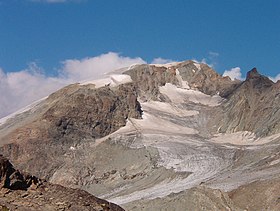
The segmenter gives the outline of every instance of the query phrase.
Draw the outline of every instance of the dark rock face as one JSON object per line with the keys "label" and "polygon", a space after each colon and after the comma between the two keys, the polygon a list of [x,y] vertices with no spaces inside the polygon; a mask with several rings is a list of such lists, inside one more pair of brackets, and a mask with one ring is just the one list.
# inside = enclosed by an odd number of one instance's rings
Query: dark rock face
{"label": "dark rock face", "polygon": [[261,92],[265,90],[267,88],[269,88],[275,84],[267,77],[260,74],[259,73],[256,68],[253,68],[252,70],[247,73],[246,82],[250,84],[252,88],[253,88],[257,91]]}
{"label": "dark rock face", "polygon": [[[215,114],[214,122],[218,123],[216,128],[219,128],[219,132],[223,132],[250,131],[255,132],[259,136],[265,136],[274,134],[280,131],[280,112],[279,108],[280,102],[279,89],[275,83],[274,83],[266,77],[258,73],[259,72],[255,68],[248,72],[246,80],[230,95],[228,100],[221,107],[217,108],[217,112]],[[210,124],[215,124],[211,120]]]}
{"label": "dark rock face", "polygon": [[241,82],[237,80],[236,81],[232,81],[229,77],[223,77],[216,72],[207,65],[205,64],[200,64],[199,68],[195,65],[193,61],[189,61],[181,63],[177,66],[177,67],[183,80],[187,81],[192,89],[197,89],[202,92],[209,95],[214,95],[218,93],[221,97],[226,97],[232,92],[236,89]]}
{"label": "dark rock face", "polygon": [[25,175],[20,173],[19,171],[14,169],[13,165],[5,158],[1,155],[0,156],[0,179],[2,186],[2,188],[6,188],[14,190],[25,190],[31,186],[33,184],[37,185],[39,182],[39,180],[35,177],[28,174]]}
{"label": "dark rock face", "polygon": [[14,168],[12,164],[0,154],[0,181],[2,185],[0,188],[0,208],[11,210],[48,210],[105,210],[109,210],[122,211],[122,208],[114,204],[98,198],[91,195],[85,191],[66,188],[59,185],[54,185],[44,182],[33,176],[26,174],[24,174]]}
{"label": "dark rock face", "polygon": [[5,145],[1,148],[1,152],[8,157],[21,169],[23,169],[39,177],[48,179],[64,161],[64,154],[68,151],[70,147],[82,143],[94,142],[96,138],[103,137],[115,131],[126,124],[127,118],[141,118],[141,108],[137,98],[136,89],[133,84],[124,84],[117,87],[111,87],[107,86],[96,89],[89,85],[83,86],[77,85],[71,85],[53,94],[47,99],[45,103],[49,108],[38,116],[36,120],[17,129],[4,138],[11,140],[11,144]]}
{"label": "dark rock face", "polygon": [[43,119],[50,123],[51,127],[49,129],[49,136],[55,138],[56,140],[67,139],[77,140],[85,138],[98,138],[103,137],[115,131],[126,124],[126,120],[129,118],[141,118],[141,108],[137,98],[136,90],[133,84],[126,84],[115,88],[111,88],[108,86],[102,87],[98,89],[92,89],[86,86],[78,89],[68,97],[62,100],[60,100],[43,115]]}
{"label": "dark rock face", "polygon": [[147,100],[151,99],[154,100],[158,100],[162,101],[166,100],[164,96],[160,94],[158,87],[163,86],[167,83],[170,83],[180,87],[180,82],[178,78],[179,73],[184,81],[187,81],[190,88],[199,90],[204,93],[209,95],[213,95],[218,94],[223,97],[227,97],[234,90],[240,85],[241,81],[233,81],[228,77],[223,77],[216,72],[207,65],[205,64],[199,64],[198,68],[193,61],[186,61],[173,66],[167,67],[159,67],[151,65],[140,65],[123,73],[130,75],[132,79],[135,83],[139,94],[142,99]]}
{"label": "dark rock face", "polygon": [[170,83],[175,85],[179,85],[179,81],[176,77],[176,71],[174,68],[158,67],[151,65],[140,65],[123,73],[130,76],[134,82],[135,85],[137,89],[138,94],[141,99],[145,101],[148,100],[166,100],[164,96],[159,92],[159,86],[163,86],[167,83]]}
{"label": "dark rock face", "polygon": [[255,67],[253,69],[248,72],[247,71],[246,80],[248,80],[254,78],[260,77],[260,75]]}
{"label": "dark rock face", "polygon": [[180,87],[180,81],[178,77],[178,73],[184,82],[186,80],[190,88],[198,90],[206,94],[211,95],[217,94],[227,99],[224,103],[213,112],[213,117],[209,122],[209,128],[214,126],[214,131],[225,132],[233,132],[245,130],[254,132],[259,136],[264,136],[274,134],[280,131],[279,94],[279,83],[274,84],[270,79],[258,73],[257,69],[255,68],[248,72],[245,82],[237,80],[232,81],[229,77],[223,77],[217,73],[206,64],[197,64],[192,61],[186,61],[170,67],[160,67],[145,65],[140,65],[124,73],[131,76],[137,88],[137,91],[142,100],[151,100],[168,101],[168,99],[160,93],[158,87],[170,83]]}

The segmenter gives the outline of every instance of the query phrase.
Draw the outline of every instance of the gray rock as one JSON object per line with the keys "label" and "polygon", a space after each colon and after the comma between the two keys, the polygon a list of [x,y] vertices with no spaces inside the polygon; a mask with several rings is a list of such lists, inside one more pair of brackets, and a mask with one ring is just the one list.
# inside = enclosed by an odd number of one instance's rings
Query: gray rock
{"label": "gray rock", "polygon": [[279,86],[279,82],[275,83],[266,77],[257,72],[256,68],[255,68],[248,72],[246,80],[229,96],[227,101],[219,107],[217,108],[213,119],[210,123],[212,125],[216,125],[215,130],[218,130],[218,132],[227,133],[239,131],[251,131],[262,137],[274,134],[280,132],[280,111],[279,107],[280,103]]}

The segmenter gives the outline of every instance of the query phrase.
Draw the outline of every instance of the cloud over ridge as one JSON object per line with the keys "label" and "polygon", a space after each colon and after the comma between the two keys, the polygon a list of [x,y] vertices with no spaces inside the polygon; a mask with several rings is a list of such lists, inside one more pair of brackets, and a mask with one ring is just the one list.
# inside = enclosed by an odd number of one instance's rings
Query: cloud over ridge
{"label": "cloud over ridge", "polygon": [[235,68],[231,68],[230,70],[225,70],[223,74],[223,76],[228,76],[233,80],[237,79],[238,80],[244,80],[244,78],[242,78],[241,68],[239,67],[233,67]]}
{"label": "cloud over ridge", "polygon": [[273,81],[274,82],[278,82],[276,81],[280,80],[280,74],[278,74],[274,77],[270,77],[269,75],[269,79]]}
{"label": "cloud over ridge", "polygon": [[[0,66],[0,94],[1,98],[0,105],[0,118],[1,118],[22,108],[37,100],[47,96],[53,92],[69,84],[84,81],[102,78],[104,74],[114,70],[133,65],[147,63],[142,58],[138,57],[132,58],[123,56],[118,53],[112,52],[107,53],[96,56],[79,59],[69,59],[61,62],[61,66],[58,71],[58,75],[54,77],[47,76],[42,68],[39,67],[36,63],[32,62],[25,69],[15,72],[5,72]],[[235,67],[224,71],[223,76],[228,76],[232,79],[244,80],[240,67]],[[160,57],[153,59],[152,63],[164,64],[169,63],[174,61],[170,59],[166,59]],[[275,82],[280,79],[280,73],[276,77],[268,77]],[[201,61],[195,61],[201,63],[206,63],[206,59],[202,59]]]}
{"label": "cloud over ridge", "polygon": [[165,64],[174,62],[176,62],[170,59],[165,59],[160,57],[156,57],[158,58],[153,59],[151,63],[152,64]]}
{"label": "cloud over ridge", "polygon": [[59,71],[59,75],[55,77],[50,77],[45,75],[40,67],[38,67],[36,63],[30,63],[26,69],[16,72],[10,72],[6,73],[0,67],[0,94],[1,98],[0,109],[0,118],[1,118],[35,101],[48,95],[62,87],[67,85],[73,83],[85,80],[91,80],[99,78],[107,72],[134,64],[139,63],[146,63],[144,60],[138,57],[135,58],[125,57],[113,52],[109,52],[98,56],[85,58],[79,60],[77,59],[70,59],[62,62],[62,66]]}

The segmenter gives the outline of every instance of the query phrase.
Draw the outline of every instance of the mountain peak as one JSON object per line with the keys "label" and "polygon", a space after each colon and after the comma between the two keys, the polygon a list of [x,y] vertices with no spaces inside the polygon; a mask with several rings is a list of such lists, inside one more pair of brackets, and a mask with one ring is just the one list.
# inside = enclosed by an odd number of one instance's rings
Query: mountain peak
{"label": "mountain peak", "polygon": [[254,88],[261,89],[265,89],[270,87],[274,85],[274,82],[269,79],[269,78],[265,76],[260,74],[257,70],[258,69],[254,68],[248,72],[246,78],[246,82],[253,85]]}
{"label": "mountain peak", "polygon": [[247,73],[246,80],[248,80],[252,78],[260,77],[261,76],[257,70],[257,68],[255,67]]}

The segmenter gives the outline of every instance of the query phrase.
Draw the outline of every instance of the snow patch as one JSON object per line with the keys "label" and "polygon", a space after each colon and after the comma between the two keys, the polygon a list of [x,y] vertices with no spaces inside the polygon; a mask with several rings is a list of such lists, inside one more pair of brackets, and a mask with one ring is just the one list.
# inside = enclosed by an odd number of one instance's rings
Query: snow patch
{"label": "snow patch", "polygon": [[152,133],[153,134],[186,134],[184,135],[191,134],[198,134],[198,131],[194,129],[187,127],[182,126],[162,119],[152,115],[146,112],[145,111],[142,117],[144,118],[142,119],[135,119],[131,118],[130,120],[133,126],[138,130],[145,133],[146,134]]}
{"label": "snow patch", "polygon": [[130,65],[127,69],[128,70],[130,70],[142,64],[134,64]]}
{"label": "snow patch", "polygon": [[166,67],[167,68],[178,65],[180,62],[170,62],[172,63],[160,64],[149,64],[157,67]]}
{"label": "snow patch", "polygon": [[198,115],[199,113],[198,111],[192,110],[188,110],[180,108],[176,105],[171,105],[170,103],[155,101],[150,101],[142,103],[141,102],[141,106],[144,111],[148,111],[152,109],[155,110],[174,115],[181,117],[184,117]]}
{"label": "snow patch", "polygon": [[109,85],[113,87],[117,86],[121,84],[132,82],[132,80],[130,76],[129,75],[121,74],[113,74],[103,79],[87,81],[80,83],[80,85],[84,85],[93,84],[95,85],[95,88],[99,88],[104,86]]}
{"label": "snow patch", "polygon": [[194,90],[190,90],[179,88],[172,84],[168,83],[161,87],[159,89],[161,93],[166,95],[173,103],[183,103],[187,101],[190,101],[194,103],[199,104],[210,106],[212,107],[217,106],[222,102],[223,98],[222,99],[219,95],[215,95],[213,96],[207,95],[199,91]]}
{"label": "snow patch", "polygon": [[[201,65],[198,63],[194,63],[196,62],[193,63],[198,70],[199,72],[201,69]],[[195,70],[192,71],[195,72]]]}
{"label": "snow patch", "polygon": [[76,148],[72,146],[69,148],[69,149],[73,151],[74,150],[76,150]]}
{"label": "snow patch", "polygon": [[270,166],[275,165],[280,163],[280,159],[278,159],[273,161],[269,164]]}
{"label": "snow patch", "polygon": [[176,77],[178,80],[181,88],[186,89],[190,89],[189,84],[188,86],[188,82],[183,80],[181,75],[180,74],[179,70],[177,68],[176,70]]}

